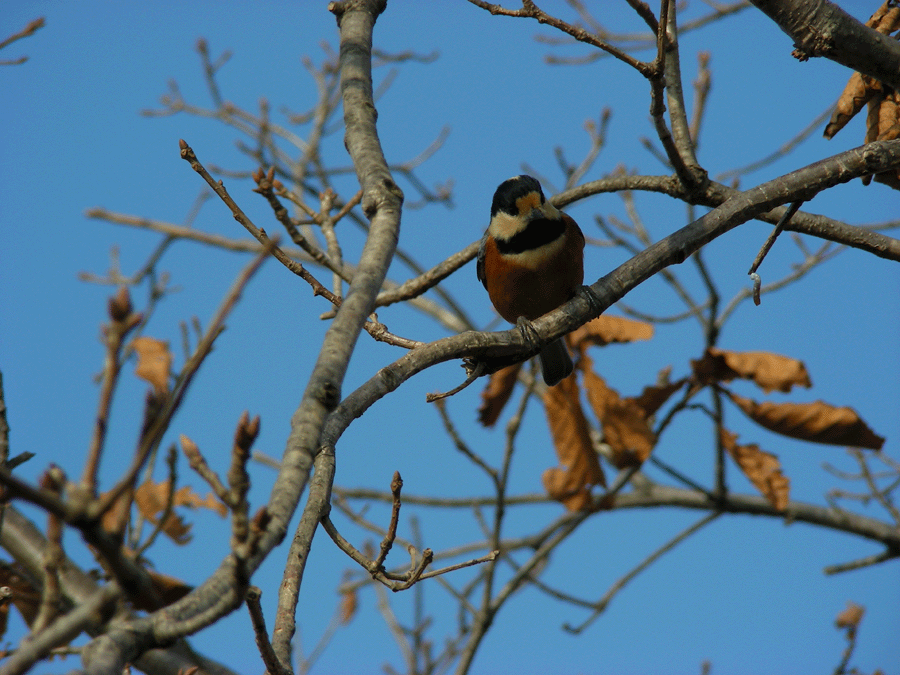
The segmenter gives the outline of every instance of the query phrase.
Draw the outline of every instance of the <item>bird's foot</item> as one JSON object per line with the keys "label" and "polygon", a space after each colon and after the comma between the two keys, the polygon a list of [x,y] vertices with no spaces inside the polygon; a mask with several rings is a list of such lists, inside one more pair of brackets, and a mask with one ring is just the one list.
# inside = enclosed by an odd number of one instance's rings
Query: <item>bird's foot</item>
{"label": "bird's foot", "polygon": [[531,350],[537,350],[541,342],[540,337],[530,320],[520,316],[517,320],[516,325],[521,333],[526,344]]}

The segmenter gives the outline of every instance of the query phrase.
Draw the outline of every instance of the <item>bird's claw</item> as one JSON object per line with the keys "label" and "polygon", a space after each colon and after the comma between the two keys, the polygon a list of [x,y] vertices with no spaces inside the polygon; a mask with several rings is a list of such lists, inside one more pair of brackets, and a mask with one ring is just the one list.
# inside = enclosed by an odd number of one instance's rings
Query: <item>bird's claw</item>
{"label": "bird's claw", "polygon": [[524,317],[519,317],[517,320],[516,325],[523,337],[523,338],[530,350],[537,350],[541,342],[540,337],[532,322]]}

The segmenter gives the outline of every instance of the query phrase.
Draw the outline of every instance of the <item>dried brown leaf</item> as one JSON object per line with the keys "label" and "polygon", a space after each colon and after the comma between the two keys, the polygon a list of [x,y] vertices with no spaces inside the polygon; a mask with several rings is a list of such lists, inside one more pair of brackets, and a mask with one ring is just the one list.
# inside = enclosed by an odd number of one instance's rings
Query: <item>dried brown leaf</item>
{"label": "dried brown leaf", "polygon": [[837,615],[835,622],[837,628],[857,628],[862,619],[865,611],[865,607],[849,601],[846,608]]}
{"label": "dried brown leaf", "polygon": [[[841,129],[860,111],[865,104],[869,103],[869,112],[867,123],[866,144],[878,138],[877,132],[870,133],[877,124],[873,125],[872,118],[873,114],[880,114],[881,102],[873,99],[883,94],[883,85],[873,78],[855,72],[850,78],[837,103],[834,111],[824,133],[825,137],[830,139]],[[900,28],[900,7],[892,6],[891,0],[886,0],[872,16],[865,24],[886,36]],[[863,180],[867,185],[869,180]]]}
{"label": "dried brown leaf", "polygon": [[877,140],[893,140],[900,137],[900,118],[898,118],[898,106],[895,97],[895,92],[891,91],[889,95],[885,95],[879,108],[878,131]]}
{"label": "dried brown leaf", "polygon": [[157,515],[163,511],[166,507],[171,489],[171,481],[165,481],[156,483],[149,479],[135,490],[135,502],[142,516],[150,520],[155,519]]}
{"label": "dried brown leaf", "polygon": [[811,381],[805,366],[801,361],[785,356],[768,352],[736,352],[712,347],[707,349],[702,358],[691,362],[694,373],[698,381],[703,384],[714,382],[728,382],[736,378],[751,380],[767,393],[773,390],[789,392],[793,386],[811,387]]}
{"label": "dried brown leaf", "polygon": [[340,612],[340,622],[342,625],[346,625],[350,623],[356,612],[358,607],[358,598],[356,590],[341,593]]}
{"label": "dried brown leaf", "polygon": [[[891,90],[885,92],[878,110],[878,127],[877,140],[893,140],[900,137],[900,92]],[[895,169],[879,173],[874,176],[875,181],[886,185],[896,190],[900,190],[900,170]]]}
{"label": "dried brown leaf", "polygon": [[643,340],[648,340],[652,337],[654,329],[652,324],[614,316],[601,315],[572,332],[567,338],[570,346],[574,349],[582,351],[591,345],[603,346],[612,343],[625,343]]}
{"label": "dried brown leaf", "polygon": [[0,567],[0,586],[4,586],[10,589],[11,593],[9,600],[18,611],[27,625],[31,626],[37,617],[40,607],[41,595],[40,590],[34,587],[23,573],[16,569],[16,564],[3,563]]}
{"label": "dried brown leaf", "polygon": [[[193,590],[192,586],[177,578],[148,569],[147,572],[160,599],[163,606],[169,605],[181,599]],[[159,607],[142,607],[148,611],[153,611]]]}
{"label": "dried brown leaf", "polygon": [[892,0],[886,0],[866,22],[865,25],[883,34],[887,35],[900,28],[900,6],[896,6]]}
{"label": "dried brown leaf", "polygon": [[686,377],[674,382],[666,382],[662,384],[652,385],[645,387],[640,396],[632,399],[639,408],[643,410],[645,417],[648,418],[655,414],[659,409],[675,392],[682,388],[687,381]]}
{"label": "dried brown leaf", "polygon": [[[149,521],[155,525],[159,523],[160,516],[165,510],[171,489],[170,480],[157,483],[149,479],[135,490],[134,501],[141,514]],[[191,526],[172,510],[162,522],[161,528],[163,532],[179,545],[186,545],[191,539],[190,531]],[[193,506],[203,504],[203,500],[193,494],[189,487],[185,486],[177,491],[173,500],[173,507],[182,505]]]}
{"label": "dried brown leaf", "polygon": [[221,502],[213,493],[207,493],[206,497],[202,498],[189,486],[183,486],[175,493],[174,506],[186,506],[190,508],[205,508],[216,512],[222,517],[226,516],[228,512],[226,505]]}
{"label": "dried brown leaf", "polygon": [[[879,123],[878,140],[891,140],[900,137],[900,92],[893,90],[890,94],[886,93],[879,112]],[[900,190],[900,168],[879,173],[874,176],[875,181],[886,185],[896,190]],[[900,15],[900,8],[896,9]]]}
{"label": "dried brown leaf", "polygon": [[172,363],[173,357],[168,348],[168,342],[145,336],[139,336],[131,343],[138,356],[138,363],[135,371],[137,376],[151,384],[154,388],[157,394],[165,394],[168,390],[169,375]]}
{"label": "dried brown leaf", "polygon": [[511,395],[522,365],[518,363],[504,368],[491,374],[486,387],[481,395],[482,401],[478,410],[479,422],[486,427],[491,427],[495,424]]}
{"label": "dried brown leaf", "polygon": [[542,477],[543,485],[551,497],[561,502],[570,511],[583,510],[589,507],[591,502],[590,489],[596,485],[606,486],[605,478],[591,440],[589,428],[581,406],[576,378],[572,377],[565,379],[555,387],[548,387],[543,395],[543,401],[554,446],[561,466],[546,470]]}
{"label": "dried brown leaf", "polygon": [[831,139],[839,131],[860,111],[881,88],[881,84],[877,81],[858,72],[854,72],[849,79],[836,104],[835,109],[824,131],[824,135],[827,139]]}
{"label": "dried brown leaf", "polygon": [[895,190],[900,190],[900,170],[888,171],[875,174],[874,181],[888,186]]}
{"label": "dried brown leaf", "polygon": [[777,510],[781,511],[786,508],[790,500],[790,480],[782,474],[780,463],[776,455],[761,450],[758,445],[737,445],[737,435],[723,428],[720,435],[723,445],[746,476],[760,492]]}
{"label": "dried brown leaf", "polygon": [[649,457],[656,442],[656,438],[649,426],[647,412],[632,398],[621,398],[616,391],[608,387],[604,379],[589,368],[590,364],[583,361],[581,365],[587,368],[583,371],[585,391],[589,402],[602,427],[604,440],[611,448],[613,455],[611,461],[619,469],[631,466],[639,466]]}
{"label": "dried brown leaf", "polygon": [[866,127],[866,132],[864,138],[864,143],[869,143],[877,140],[879,131],[880,111],[881,104],[884,99],[884,91],[878,91],[869,99],[868,104]]}
{"label": "dried brown leaf", "polygon": [[[162,532],[179,545],[186,545],[191,541],[192,535],[190,532],[192,525],[184,521],[182,517],[172,511],[164,519],[161,526]],[[158,519],[151,519],[154,524],[158,523]]]}
{"label": "dried brown leaf", "polygon": [[734,403],[755,422],[772,431],[787,436],[813,442],[880,450],[885,439],[875,434],[851,407],[836,407],[821,401],[800,404],[790,403],[756,402],[729,392],[729,396]]}

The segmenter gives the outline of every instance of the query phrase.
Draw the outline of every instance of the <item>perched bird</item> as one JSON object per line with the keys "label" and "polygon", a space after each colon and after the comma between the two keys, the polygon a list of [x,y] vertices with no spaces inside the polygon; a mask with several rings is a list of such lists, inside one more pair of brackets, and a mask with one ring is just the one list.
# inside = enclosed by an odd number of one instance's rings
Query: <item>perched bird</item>
{"label": "perched bird", "polygon": [[[579,227],[571,217],[561,212],[546,200],[539,182],[531,176],[521,175],[502,182],[495,192],[491,208],[491,220],[480,246],[477,262],[477,276],[485,287],[496,310],[504,319],[525,329],[531,321],[554,310],[572,298],[582,285],[584,237]],[[553,386],[572,373],[574,366],[563,339],[559,339],[543,347],[540,356],[543,377],[548,386]]]}

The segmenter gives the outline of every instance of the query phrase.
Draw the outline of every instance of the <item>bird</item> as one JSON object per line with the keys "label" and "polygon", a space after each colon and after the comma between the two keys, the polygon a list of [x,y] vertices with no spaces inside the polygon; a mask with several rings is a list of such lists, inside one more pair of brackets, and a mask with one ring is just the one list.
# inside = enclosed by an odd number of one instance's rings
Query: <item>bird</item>
{"label": "bird", "polygon": [[[477,261],[477,276],[484,286],[495,309],[501,317],[525,331],[531,327],[530,322],[556,309],[572,298],[582,286],[585,237],[576,222],[545,199],[539,180],[527,175],[519,175],[505,181],[498,186],[492,199],[490,223],[480,243]],[[574,364],[563,339],[559,338],[543,347],[539,355],[543,378],[548,386],[554,386],[574,372]]]}

